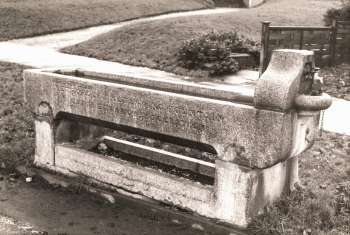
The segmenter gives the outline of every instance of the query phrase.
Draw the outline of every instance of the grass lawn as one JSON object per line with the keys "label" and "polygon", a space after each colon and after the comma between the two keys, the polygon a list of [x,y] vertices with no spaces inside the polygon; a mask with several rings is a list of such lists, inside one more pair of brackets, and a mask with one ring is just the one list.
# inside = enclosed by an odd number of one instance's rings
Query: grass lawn
{"label": "grass lawn", "polygon": [[212,6],[205,0],[113,0],[0,0],[0,41],[36,35],[62,31],[103,24],[113,23],[123,21],[148,15],[153,15],[162,13],[206,8]]}
{"label": "grass lawn", "polygon": [[272,21],[272,25],[323,25],[323,15],[328,9],[337,5],[338,0],[268,0],[265,4],[259,7],[251,9],[242,9],[238,12],[216,15],[187,17],[150,22],[124,27],[97,37],[77,45],[62,50],[68,53],[75,54],[128,64],[154,68],[184,75],[196,76],[196,73],[191,72],[179,67],[176,54],[183,42],[199,35],[207,33],[214,30],[220,32],[226,32],[235,30],[245,37],[258,41],[260,41],[261,21],[267,20]]}
{"label": "grass lawn", "polygon": [[30,112],[26,108],[24,104],[23,93],[23,85],[22,72],[25,67],[13,64],[4,63],[0,63],[0,81],[1,79],[0,88],[0,163],[3,167],[5,163],[6,168],[11,168],[18,164],[22,164],[31,160],[34,152],[34,135],[33,118]]}

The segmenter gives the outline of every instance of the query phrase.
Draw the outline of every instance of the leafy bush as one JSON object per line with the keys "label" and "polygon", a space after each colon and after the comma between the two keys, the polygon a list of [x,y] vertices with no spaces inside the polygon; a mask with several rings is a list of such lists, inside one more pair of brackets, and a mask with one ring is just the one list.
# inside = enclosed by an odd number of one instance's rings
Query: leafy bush
{"label": "leafy bush", "polygon": [[324,17],[324,21],[326,25],[331,25],[333,19],[343,20],[346,21],[350,21],[350,0],[343,0],[342,3],[342,7],[340,8],[332,8],[327,11]]}
{"label": "leafy bush", "polygon": [[237,72],[240,68],[240,66],[236,59],[232,58],[232,53],[248,53],[258,56],[258,47],[255,42],[239,37],[236,32],[222,33],[211,32],[200,37],[188,41],[183,44],[178,53],[179,66],[192,70],[203,70],[208,71],[211,76],[228,74]]}

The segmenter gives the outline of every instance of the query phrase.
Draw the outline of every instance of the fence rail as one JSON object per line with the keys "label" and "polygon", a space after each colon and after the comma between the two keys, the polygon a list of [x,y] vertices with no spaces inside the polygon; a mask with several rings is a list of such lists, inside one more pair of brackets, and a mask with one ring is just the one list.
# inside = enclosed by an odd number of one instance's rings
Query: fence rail
{"label": "fence rail", "polygon": [[293,30],[297,31],[304,30],[310,30],[325,31],[329,31],[331,27],[324,27],[314,26],[316,27],[310,26],[269,26],[269,29],[272,30],[288,30],[293,31]]}
{"label": "fence rail", "polygon": [[305,49],[315,51],[316,66],[333,65],[337,63],[337,62],[350,61],[350,21],[338,21],[334,20],[331,26],[271,26],[271,22],[263,22],[262,27],[261,42],[262,46],[260,60],[260,75],[265,71],[270,59],[273,50],[282,48],[291,49]]}

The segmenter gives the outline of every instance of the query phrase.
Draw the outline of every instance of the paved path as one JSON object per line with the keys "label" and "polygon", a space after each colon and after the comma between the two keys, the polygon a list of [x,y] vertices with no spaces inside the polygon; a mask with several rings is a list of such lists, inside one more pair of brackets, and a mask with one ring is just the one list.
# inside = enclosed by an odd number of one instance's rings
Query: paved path
{"label": "paved path", "polygon": [[[22,177],[10,182],[4,180],[0,181],[3,185],[5,181],[8,185],[7,189],[0,189],[0,235],[38,235],[42,234],[57,235],[61,234],[78,235],[90,235],[101,234],[105,235],[120,234],[136,234],[171,235],[175,234],[188,235],[202,235],[206,234],[219,235],[247,235],[242,231],[232,227],[219,225],[215,221],[170,209],[157,204],[130,198],[117,193],[109,194],[114,196],[114,203],[112,204],[105,199],[94,194],[84,192],[76,193],[66,190],[55,189],[44,184],[39,180],[39,176],[35,175],[31,183],[25,183]],[[5,178],[9,176],[0,174],[1,176]],[[37,231],[46,231],[46,233],[40,233]],[[195,228],[200,226],[200,230]],[[75,181],[68,181],[71,183]]]}
{"label": "paved path", "polygon": [[327,131],[334,132],[342,134],[350,135],[350,101],[348,101],[341,99],[333,98],[333,102],[330,108],[325,111],[323,125],[323,129]]}
{"label": "paved path", "polygon": [[133,24],[142,23],[152,21],[159,20],[182,17],[188,16],[207,15],[219,14],[228,13],[232,13],[237,11],[246,10],[241,8],[217,8],[213,9],[198,10],[185,12],[172,13],[156,16],[146,17],[127,21],[118,23],[99,26],[66,32],[46,35],[29,38],[13,40],[9,42],[11,42],[22,45],[37,46],[54,49],[59,49],[77,44],[90,39],[91,38],[110,31],[115,29],[124,27]]}
{"label": "paved path", "polygon": [[23,45],[7,42],[0,42],[0,61],[15,63],[37,68],[60,67],[64,67],[87,68],[92,67],[98,69],[96,70],[104,71],[112,69],[119,71],[121,75],[130,76],[150,76],[154,78],[161,77],[171,77],[176,78],[177,76],[173,74],[162,71],[141,67],[131,66],[119,63],[104,61],[86,57],[61,53],[51,49],[40,47]]}

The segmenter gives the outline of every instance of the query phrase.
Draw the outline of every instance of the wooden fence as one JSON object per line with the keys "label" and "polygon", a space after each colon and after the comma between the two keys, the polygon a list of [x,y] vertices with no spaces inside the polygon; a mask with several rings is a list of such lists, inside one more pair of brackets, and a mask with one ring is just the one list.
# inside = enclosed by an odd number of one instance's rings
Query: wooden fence
{"label": "wooden fence", "polygon": [[260,74],[265,71],[271,57],[272,50],[283,48],[290,49],[302,49],[314,51],[315,57],[316,65],[320,67],[327,65],[334,65],[338,63],[347,61],[350,62],[350,21],[338,21],[334,20],[331,26],[327,27],[316,27],[294,26],[270,26],[271,22],[262,22],[262,35],[261,42],[262,46],[260,60]]}
{"label": "wooden fence", "polygon": [[346,62],[350,63],[350,21],[337,21],[336,24],[335,54],[334,56],[335,60],[335,63],[340,62]]}

